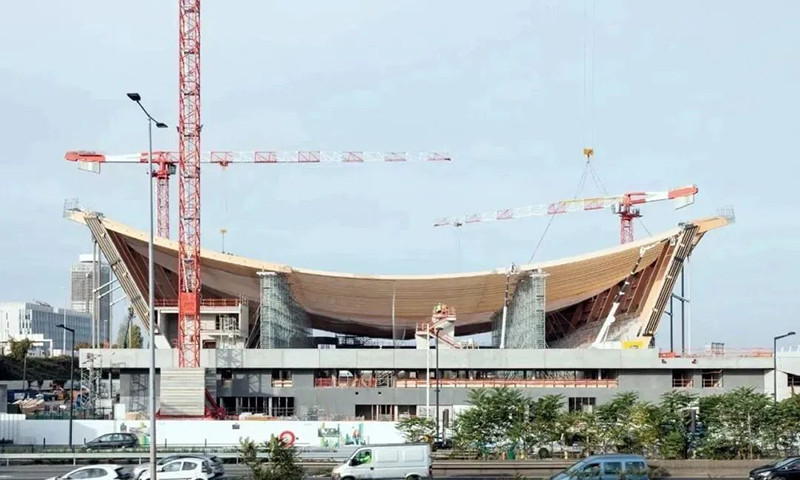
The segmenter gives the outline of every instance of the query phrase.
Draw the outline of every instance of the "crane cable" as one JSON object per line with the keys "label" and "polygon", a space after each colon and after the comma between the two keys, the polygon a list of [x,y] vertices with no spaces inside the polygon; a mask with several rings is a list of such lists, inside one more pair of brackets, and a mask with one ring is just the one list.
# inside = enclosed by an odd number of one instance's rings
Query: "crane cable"
{"label": "crane cable", "polygon": [[[595,89],[594,74],[594,46],[595,31],[594,27],[596,12],[595,0],[592,0],[592,18],[590,23],[588,19],[588,9],[587,4],[588,0],[584,0],[584,13],[583,24],[584,28],[583,45],[583,129],[583,144],[587,145],[587,128],[590,133],[591,144],[594,144],[594,93]],[[584,147],[583,153],[586,157],[583,170],[572,199],[578,198],[585,186],[587,178],[591,177],[593,183],[609,195],[599,176],[591,163],[591,158],[593,154],[593,148]],[[527,263],[531,263],[538,252],[556,216],[552,214]],[[587,90],[587,56],[589,36],[587,34],[587,23],[591,36],[591,77],[588,82],[589,87]],[[591,97],[587,99],[590,91]]]}

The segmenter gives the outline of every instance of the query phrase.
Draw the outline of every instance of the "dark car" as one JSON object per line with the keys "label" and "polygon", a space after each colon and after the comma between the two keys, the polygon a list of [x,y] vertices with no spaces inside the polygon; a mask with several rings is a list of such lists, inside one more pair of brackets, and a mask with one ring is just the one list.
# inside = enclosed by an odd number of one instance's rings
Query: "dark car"
{"label": "dark car", "polygon": [[113,433],[104,435],[103,435],[86,443],[83,448],[86,449],[106,449],[129,448],[136,447],[138,444],[138,437],[132,433]]}
{"label": "dark car", "polygon": [[749,474],[750,480],[800,480],[800,456],[796,456],[780,459],[770,464],[759,467],[753,470]]}

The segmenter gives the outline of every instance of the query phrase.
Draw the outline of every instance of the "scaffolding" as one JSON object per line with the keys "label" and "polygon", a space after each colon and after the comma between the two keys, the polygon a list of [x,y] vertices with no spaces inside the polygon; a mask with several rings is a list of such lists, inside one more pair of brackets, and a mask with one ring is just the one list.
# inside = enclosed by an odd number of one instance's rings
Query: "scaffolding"
{"label": "scaffolding", "polygon": [[79,395],[76,402],[79,409],[84,411],[87,415],[95,415],[100,397],[102,370],[102,358],[100,354],[88,353],[85,361],[81,370],[81,377],[79,391]]}
{"label": "scaffolding", "polygon": [[[506,343],[505,348],[520,349],[546,349],[546,273],[539,268],[518,280],[513,297],[508,305],[506,324]],[[500,347],[502,332],[502,311],[496,313],[492,319],[492,342],[495,347]]]}
{"label": "scaffolding", "polygon": [[287,348],[308,348],[312,346],[312,341],[310,329],[310,320],[308,315],[292,297],[290,287],[285,277],[274,272],[259,272],[260,282],[260,348],[264,349]]}

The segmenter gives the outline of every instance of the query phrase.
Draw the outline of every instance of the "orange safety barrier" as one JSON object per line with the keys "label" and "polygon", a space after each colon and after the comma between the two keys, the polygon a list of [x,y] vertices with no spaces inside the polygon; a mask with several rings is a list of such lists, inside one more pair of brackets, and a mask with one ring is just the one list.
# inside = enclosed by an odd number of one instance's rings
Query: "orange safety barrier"
{"label": "orange safety barrier", "polygon": [[706,358],[719,357],[742,358],[773,358],[772,350],[767,348],[747,348],[743,349],[722,349],[716,350],[712,349],[696,350],[687,351],[683,353],[678,351],[659,351],[659,358]]}
{"label": "orange safety barrier", "polygon": [[[201,299],[201,306],[210,307],[236,307],[241,304],[241,300],[236,298],[232,298],[216,299],[212,298],[206,299]],[[155,304],[156,307],[177,307],[178,303],[177,299],[156,299]]]}
{"label": "orange safety barrier", "polygon": [[377,378],[345,378],[341,379],[333,378],[316,378],[314,382],[315,387],[328,388],[373,388],[377,386]]}
{"label": "orange safety barrier", "polygon": [[[596,380],[588,380],[532,379],[528,380],[516,379],[441,379],[439,384],[443,387],[481,388],[500,387],[505,386],[515,388],[618,388],[618,379]],[[426,383],[425,379],[407,379],[403,380],[396,380],[394,385],[398,388],[422,388],[426,387]],[[436,379],[430,379],[430,385],[435,385]]]}

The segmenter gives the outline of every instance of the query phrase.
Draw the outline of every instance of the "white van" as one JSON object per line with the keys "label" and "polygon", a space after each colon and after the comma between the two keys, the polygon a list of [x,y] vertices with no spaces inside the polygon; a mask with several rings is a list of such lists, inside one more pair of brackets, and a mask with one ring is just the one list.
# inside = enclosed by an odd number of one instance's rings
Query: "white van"
{"label": "white van", "polygon": [[342,464],[334,468],[332,475],[332,480],[383,479],[395,479],[418,480],[433,478],[431,467],[431,450],[429,444],[385,444],[381,445],[371,445],[360,447]]}

